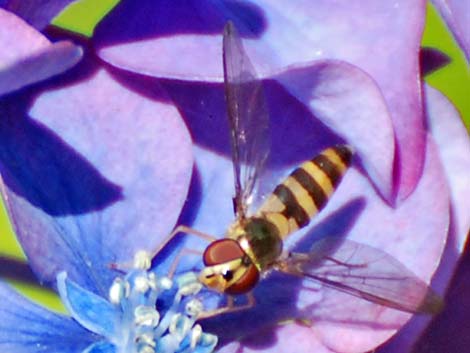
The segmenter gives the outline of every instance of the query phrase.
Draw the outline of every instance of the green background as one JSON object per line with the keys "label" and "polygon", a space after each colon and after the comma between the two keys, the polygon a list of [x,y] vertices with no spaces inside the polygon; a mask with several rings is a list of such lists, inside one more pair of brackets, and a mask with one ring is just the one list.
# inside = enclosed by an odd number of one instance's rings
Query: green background
{"label": "green background", "polygon": [[[427,82],[445,94],[455,105],[459,111],[468,129],[470,125],[470,71],[463,54],[446,28],[435,9],[430,5],[428,6],[427,23],[422,42],[424,46],[434,47],[449,55],[452,59],[452,63],[425,78]],[[85,0],[73,4],[54,20],[54,24],[82,34],[86,36],[91,36],[95,25],[119,0]],[[0,236],[2,240],[0,244],[0,255],[23,261],[25,258],[16,240],[4,208],[0,204]],[[64,311],[62,305],[55,294],[38,286],[33,286],[12,281],[15,286],[27,296],[55,310]]]}

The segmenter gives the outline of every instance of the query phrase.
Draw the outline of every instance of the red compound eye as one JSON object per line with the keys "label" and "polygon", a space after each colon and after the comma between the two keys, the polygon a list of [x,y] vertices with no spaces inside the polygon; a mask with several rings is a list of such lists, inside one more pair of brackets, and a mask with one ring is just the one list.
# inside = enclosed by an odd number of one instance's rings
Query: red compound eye
{"label": "red compound eye", "polygon": [[206,266],[211,266],[216,265],[240,258],[242,258],[245,254],[238,243],[232,239],[221,239],[211,243],[206,249],[203,255],[203,261]]}
{"label": "red compound eye", "polygon": [[[206,249],[203,256],[203,261],[206,266],[211,266],[221,264],[236,259],[247,258],[245,253],[238,243],[232,239],[221,239],[210,244]],[[234,295],[247,293],[255,286],[259,279],[259,272],[255,265],[248,260],[248,262],[240,265],[244,273],[237,281],[225,289],[225,293]],[[225,280],[229,281],[228,276]]]}
{"label": "red compound eye", "polygon": [[255,265],[251,263],[246,269],[244,275],[237,281],[232,285],[226,289],[226,293],[229,294],[236,295],[243,294],[247,293],[253,289],[259,280],[259,272]]}

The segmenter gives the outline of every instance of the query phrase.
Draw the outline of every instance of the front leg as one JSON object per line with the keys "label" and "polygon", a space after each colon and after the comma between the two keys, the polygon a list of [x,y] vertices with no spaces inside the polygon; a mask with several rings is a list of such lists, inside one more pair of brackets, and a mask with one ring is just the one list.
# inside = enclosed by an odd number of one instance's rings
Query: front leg
{"label": "front leg", "polygon": [[204,312],[198,315],[198,320],[202,320],[222,314],[226,314],[240,311],[250,309],[256,304],[256,300],[254,296],[252,291],[246,294],[247,302],[244,304],[237,306],[235,304],[234,297],[231,295],[227,295],[227,304],[222,307],[217,309]]}
{"label": "front leg", "polygon": [[[144,251],[139,251],[135,256],[133,262],[119,263],[112,263],[108,265],[112,269],[120,271],[126,273],[129,269],[136,268],[140,268],[149,269],[151,264],[152,259],[162,251],[175,236],[181,233],[196,236],[208,242],[212,242],[218,239],[210,235],[189,227],[183,225],[179,225],[169,234],[156,250],[151,253]],[[177,265],[181,258],[181,254],[178,254],[173,263],[170,269],[170,274],[173,275]]]}
{"label": "front leg", "polygon": [[153,257],[157,255],[162,249],[166,247],[169,242],[179,233],[191,235],[195,236],[207,241],[208,242],[212,242],[216,240],[217,240],[217,238],[213,236],[197,230],[186,226],[184,225],[179,225],[169,234],[161,244],[153,253]]}

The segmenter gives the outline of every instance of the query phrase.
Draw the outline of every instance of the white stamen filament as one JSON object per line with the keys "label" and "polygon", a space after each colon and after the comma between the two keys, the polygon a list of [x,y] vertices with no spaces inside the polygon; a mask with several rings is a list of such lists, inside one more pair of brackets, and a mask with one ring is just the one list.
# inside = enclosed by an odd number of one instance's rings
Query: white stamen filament
{"label": "white stamen filament", "polygon": [[134,268],[146,271],[150,269],[151,267],[151,257],[149,253],[145,251],[138,251],[134,257]]}
{"label": "white stamen filament", "polygon": [[178,289],[173,298],[173,302],[163,315],[156,309],[157,300],[163,292],[173,288],[173,281],[167,277],[157,277],[155,273],[146,271],[150,266],[150,260],[144,260],[145,252],[139,252],[134,260],[135,269],[131,271],[123,278],[116,278],[109,290],[109,299],[122,313],[116,334],[110,340],[116,347],[118,353],[155,353],[157,349],[160,353],[158,341],[165,337],[164,351],[170,353],[176,351],[183,340],[187,337],[192,350],[201,342],[207,344],[216,343],[216,337],[204,334],[200,326],[194,324],[198,316],[204,309],[202,302],[194,298],[189,299],[184,306],[181,302],[184,297],[198,294],[202,287],[198,280],[196,274],[187,274],[179,276],[176,284]]}
{"label": "white stamen filament", "polygon": [[191,334],[190,348],[194,349],[200,340],[202,335],[202,327],[198,324],[196,324],[193,328]]}
{"label": "white stamen filament", "polygon": [[153,328],[157,327],[159,323],[160,318],[160,314],[154,308],[142,305],[139,306],[134,309],[134,315],[135,319],[134,322],[136,326],[149,326]]}

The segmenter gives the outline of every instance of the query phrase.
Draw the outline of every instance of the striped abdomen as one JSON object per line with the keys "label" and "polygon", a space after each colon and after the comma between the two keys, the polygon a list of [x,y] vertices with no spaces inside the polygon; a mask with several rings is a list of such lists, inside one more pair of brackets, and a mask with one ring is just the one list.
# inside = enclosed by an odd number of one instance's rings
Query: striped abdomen
{"label": "striped abdomen", "polygon": [[335,189],[341,180],[351,161],[352,153],[351,149],[345,145],[339,145],[325,150],[311,160],[305,162],[291,173],[283,182],[276,187],[274,191],[262,205],[257,213],[258,215],[266,218],[276,225],[282,238],[297,230],[307,225],[312,217],[324,207]]}

